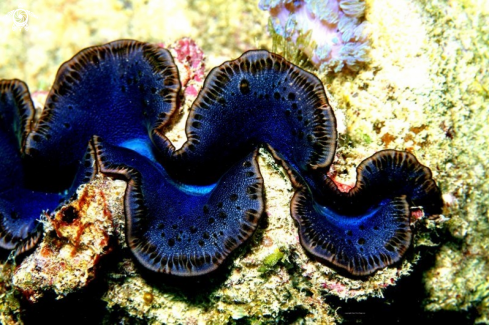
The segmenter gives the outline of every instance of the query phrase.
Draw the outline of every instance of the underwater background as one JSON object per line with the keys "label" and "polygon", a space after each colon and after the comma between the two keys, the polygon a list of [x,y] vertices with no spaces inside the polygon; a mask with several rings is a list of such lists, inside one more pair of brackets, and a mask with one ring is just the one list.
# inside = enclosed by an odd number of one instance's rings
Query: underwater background
{"label": "underwater background", "polygon": [[[239,248],[222,270],[199,279],[165,277],[148,271],[135,264],[124,244],[122,196],[125,184],[121,181],[99,180],[90,185],[93,192],[101,191],[107,196],[116,227],[113,236],[118,243],[94,265],[72,265],[69,258],[48,262],[63,267],[38,270],[33,264],[13,265],[6,251],[2,251],[0,287],[0,321],[3,325],[47,321],[51,323],[198,324],[325,323],[409,323],[428,320],[434,322],[450,320],[460,324],[489,323],[489,188],[487,173],[489,162],[489,110],[487,106],[489,86],[489,3],[485,1],[389,1],[385,0],[337,1],[351,19],[346,25],[358,41],[352,45],[343,44],[343,60],[331,64],[325,52],[316,51],[320,42],[313,33],[298,27],[299,21],[290,20],[288,25],[277,20],[284,17],[277,7],[290,8],[295,1],[54,1],[48,0],[19,2],[7,0],[0,4],[0,79],[21,79],[27,83],[36,100],[41,104],[52,84],[59,66],[84,48],[120,39],[132,39],[176,47],[182,38],[190,38],[205,55],[205,72],[225,61],[239,57],[245,51],[260,48],[272,50],[321,77],[338,122],[338,147],[333,168],[337,179],[346,184],[355,183],[355,167],[364,159],[382,149],[405,150],[414,154],[421,163],[429,167],[443,194],[445,205],[442,217],[416,219],[414,244],[401,263],[361,279],[345,277],[322,263],[311,260],[298,242],[297,231],[289,212],[292,187],[282,168],[265,152],[260,152],[260,167],[264,176],[268,217],[247,244]],[[29,11],[28,28],[17,27],[9,13],[19,8]],[[185,117],[169,133],[174,142],[180,141]],[[321,8],[315,1],[309,1],[311,8]],[[191,103],[183,104],[182,117]],[[322,54],[325,61],[316,62]]]}

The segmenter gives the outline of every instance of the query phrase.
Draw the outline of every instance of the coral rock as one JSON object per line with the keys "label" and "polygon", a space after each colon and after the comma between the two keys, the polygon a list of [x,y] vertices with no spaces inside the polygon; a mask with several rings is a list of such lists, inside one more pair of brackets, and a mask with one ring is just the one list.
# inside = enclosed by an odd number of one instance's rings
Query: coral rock
{"label": "coral rock", "polygon": [[[80,187],[77,199],[61,208],[52,219],[45,221],[46,234],[36,251],[27,257],[15,272],[12,283],[31,301],[36,301],[47,291],[53,291],[60,297],[83,287],[95,277],[96,266],[102,256],[110,252],[110,238],[115,232],[113,214],[109,209],[115,205],[112,201],[124,191],[125,183],[120,181],[112,181],[100,177],[91,183]],[[123,214],[119,207],[119,211],[115,210],[118,215]],[[110,202],[105,197],[111,197]]]}

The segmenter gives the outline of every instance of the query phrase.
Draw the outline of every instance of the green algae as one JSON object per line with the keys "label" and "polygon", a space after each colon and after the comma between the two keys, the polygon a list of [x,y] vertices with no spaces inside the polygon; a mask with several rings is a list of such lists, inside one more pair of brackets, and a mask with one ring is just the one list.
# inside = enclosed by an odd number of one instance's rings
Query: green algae
{"label": "green algae", "polygon": [[17,324],[22,323],[21,316],[21,303],[20,305],[21,300],[20,293],[13,288],[12,283],[12,275],[14,271],[15,267],[13,264],[7,263],[0,263],[0,323],[5,325],[10,324]]}
{"label": "green algae", "polygon": [[263,263],[258,269],[259,272],[264,273],[273,269],[276,265],[278,263],[284,258],[285,254],[278,248],[276,248],[273,252],[264,258],[262,263]]}

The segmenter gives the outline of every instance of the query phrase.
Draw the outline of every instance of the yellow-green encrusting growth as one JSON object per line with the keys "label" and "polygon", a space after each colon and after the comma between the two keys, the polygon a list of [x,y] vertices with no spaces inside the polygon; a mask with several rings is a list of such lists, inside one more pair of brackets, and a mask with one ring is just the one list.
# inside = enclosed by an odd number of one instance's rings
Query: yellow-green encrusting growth
{"label": "yellow-green encrusting growth", "polygon": [[478,315],[475,322],[489,324],[489,178],[487,172],[489,168],[489,67],[489,3],[485,1],[470,1],[457,2],[427,1],[423,3],[430,18],[429,25],[433,40],[436,45],[431,52],[438,67],[443,89],[439,107],[448,118],[449,124],[443,126],[451,145],[447,149],[449,156],[443,169],[444,188],[448,204],[446,216],[450,218],[447,224],[447,228],[452,237],[441,246],[436,258],[435,266],[425,274],[425,282],[429,295],[426,308],[431,311],[446,310],[458,311],[463,310],[475,310]]}
{"label": "yellow-green encrusting growth", "polygon": [[278,263],[284,258],[285,254],[278,248],[277,247],[274,251],[263,259],[263,265],[259,267],[258,271],[262,272],[266,272],[274,268],[277,263]]}

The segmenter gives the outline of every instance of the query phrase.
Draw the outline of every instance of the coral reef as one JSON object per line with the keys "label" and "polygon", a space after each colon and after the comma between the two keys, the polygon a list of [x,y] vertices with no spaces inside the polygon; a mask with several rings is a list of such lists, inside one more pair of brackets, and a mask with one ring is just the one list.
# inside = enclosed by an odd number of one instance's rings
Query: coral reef
{"label": "coral reef", "polygon": [[[392,322],[431,320],[449,310],[450,320],[466,314],[464,323],[473,323],[478,313],[478,323],[487,323],[487,249],[488,227],[487,150],[489,139],[487,102],[489,85],[487,23],[489,12],[487,0],[445,1],[410,1],[366,0],[366,13],[371,44],[370,63],[354,77],[348,74],[329,74],[322,77],[337,118],[340,146],[332,166],[331,178],[348,186],[355,182],[355,166],[374,152],[388,147],[413,152],[428,166],[433,166],[434,176],[440,183],[447,206],[444,215],[451,220],[444,226],[443,219],[422,218],[415,223],[414,256],[409,256],[399,268],[387,268],[367,281],[354,281],[340,276],[329,269],[315,273],[317,264],[302,253],[287,207],[292,193],[284,172],[263,154],[260,159],[267,195],[268,225],[261,226],[250,241],[259,243],[237,252],[232,264],[245,267],[233,270],[233,278],[227,278],[226,284],[235,290],[219,311],[206,319],[234,322],[230,314],[243,321],[317,321],[339,323],[347,306],[356,305],[352,299],[386,295],[389,311]],[[30,21],[30,31],[13,32],[10,20],[0,27],[0,73],[1,77],[20,76],[31,85],[31,90],[47,91],[61,62],[89,44],[99,44],[117,38],[127,37],[169,44],[177,37],[190,36],[197,40],[208,56],[208,66],[214,66],[251,48],[272,48],[272,43],[265,31],[269,15],[259,10],[256,2],[226,1],[192,2],[158,1],[77,1],[45,0],[26,4],[26,8],[38,16]],[[107,272],[111,288],[106,295],[110,307],[109,314],[124,321],[157,323],[158,317],[178,323],[203,323],[195,308],[190,316],[185,312],[194,306],[209,314],[215,306],[206,300],[195,300],[171,287],[146,281],[134,266],[127,250],[124,259]],[[415,271],[431,260],[431,254],[424,254],[418,264],[419,251],[437,252],[436,263],[425,276],[427,295],[425,303],[399,304],[398,290],[385,289],[397,284],[398,278]],[[0,323],[11,324],[22,323],[21,312],[30,313],[33,307],[19,303],[23,298],[11,285],[12,265],[9,260],[3,269],[0,287]],[[260,268],[266,257],[274,253],[277,247],[285,256],[264,272],[245,277],[246,273]],[[298,253],[306,268],[300,274],[286,262]],[[56,301],[47,301],[44,313],[63,314]],[[282,288],[298,295],[301,304],[292,296],[284,297],[273,293]],[[0,12],[7,13],[17,7],[8,1],[0,3]],[[263,318],[258,304],[266,301],[267,315]],[[287,283],[273,272],[292,275]],[[182,127],[177,126],[171,131],[180,139]],[[329,294],[345,299],[335,305]],[[35,318],[53,319],[37,310]],[[283,52],[285,56],[297,64],[293,53]],[[365,309],[367,315],[378,314],[378,309]],[[360,314],[348,318],[357,322],[363,319]],[[84,319],[86,309],[80,308],[79,318]],[[275,51],[282,51],[284,43],[279,43]],[[247,302],[242,295],[254,293]],[[163,297],[168,304],[156,304]],[[240,263],[242,255],[247,263]],[[265,282],[261,276],[269,276]]]}
{"label": "coral reef", "polygon": [[365,20],[365,10],[366,6],[364,0],[331,0],[321,1],[315,0],[297,1],[289,0],[277,1],[261,0],[259,4],[261,9],[269,11],[271,16],[270,32],[284,38],[288,42],[295,43],[297,48],[305,52],[319,71],[324,72],[338,72],[345,68],[356,71],[369,59],[368,54],[370,47],[368,39],[367,24]]}

